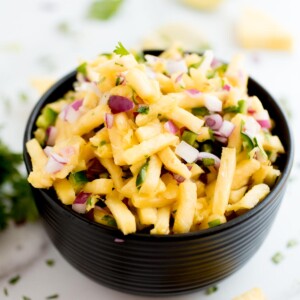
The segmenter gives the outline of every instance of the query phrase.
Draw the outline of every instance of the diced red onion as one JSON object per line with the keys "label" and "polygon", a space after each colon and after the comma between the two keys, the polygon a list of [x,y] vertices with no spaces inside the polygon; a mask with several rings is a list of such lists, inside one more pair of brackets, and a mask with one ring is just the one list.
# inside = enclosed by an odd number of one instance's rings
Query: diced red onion
{"label": "diced red onion", "polygon": [[206,126],[210,127],[213,130],[219,130],[221,128],[223,121],[222,117],[218,114],[213,114],[205,117],[205,122]]}
{"label": "diced red onion", "polygon": [[116,238],[114,240],[115,243],[123,243],[126,241],[124,239]]}
{"label": "diced red onion", "polygon": [[63,168],[65,164],[66,163],[62,163],[58,161],[52,156],[51,155],[48,159],[47,163],[45,167],[45,171],[48,173],[54,174],[58,172],[63,169]]}
{"label": "diced red onion", "polygon": [[50,153],[50,157],[51,157],[56,161],[59,163],[64,164],[66,164],[68,161],[68,159],[64,157],[60,156],[60,155],[53,151],[53,152]]}
{"label": "diced red onion", "polygon": [[220,159],[215,155],[211,153],[207,152],[199,152],[198,157],[199,160],[201,160],[205,158],[214,159],[215,164],[215,168],[216,167],[218,168],[220,165]]}
{"label": "diced red onion", "polygon": [[171,75],[171,74],[178,73],[187,73],[188,69],[185,61],[183,60],[175,61],[177,60],[167,60],[166,63],[166,69],[167,73]]}
{"label": "diced red onion", "polygon": [[80,192],[76,197],[74,203],[72,205],[72,209],[77,212],[81,214],[84,214],[86,210],[87,201],[91,194],[89,193]]}
{"label": "diced red onion", "polygon": [[176,183],[181,183],[185,181],[185,178],[182,176],[178,174],[173,174],[173,178],[178,182]]}
{"label": "diced red onion", "polygon": [[111,129],[113,125],[114,119],[114,118],[113,114],[107,113],[105,115],[105,119],[106,127],[109,129]]}
{"label": "diced red onion", "polygon": [[221,143],[226,144],[228,142],[228,138],[220,135],[215,134],[214,136],[215,140],[220,142]]}
{"label": "diced red onion", "polygon": [[218,133],[222,136],[223,136],[227,138],[230,136],[233,131],[235,127],[235,126],[232,122],[225,120],[224,120],[221,126],[218,130]]}
{"label": "diced red onion", "polygon": [[204,100],[205,106],[209,111],[216,112],[221,112],[222,110],[222,101],[217,97],[213,95],[204,95]]}
{"label": "diced red onion", "polygon": [[188,89],[184,91],[192,98],[197,98],[203,94],[198,90],[196,89]]}
{"label": "diced red onion", "polygon": [[183,76],[184,73],[182,73],[176,77],[175,82],[176,83],[178,83],[182,80]]}
{"label": "diced red onion", "polygon": [[199,151],[184,141],[181,141],[179,145],[176,147],[175,152],[175,153],[183,159],[188,163],[192,163],[196,161],[198,159]]}
{"label": "diced red onion", "polygon": [[252,116],[248,116],[248,117],[243,127],[242,131],[246,134],[251,138],[255,137],[260,130],[261,130],[261,126],[260,125]]}
{"label": "diced red onion", "polygon": [[223,86],[223,90],[228,91],[230,91],[231,87],[230,85],[226,84]]}
{"label": "diced red onion", "polygon": [[69,122],[70,123],[75,123],[80,116],[81,114],[79,110],[75,110],[70,104],[69,106],[67,106],[65,114],[65,120]]}
{"label": "diced red onion", "polygon": [[75,154],[75,150],[73,146],[68,146],[66,147],[65,147],[60,150],[60,154],[67,160],[73,155]]}
{"label": "diced red onion", "polygon": [[81,100],[75,100],[71,105],[72,108],[76,111],[78,111],[80,107],[81,107],[83,103],[83,99],[79,99]]}
{"label": "diced red onion", "polygon": [[113,114],[114,114],[122,112],[126,112],[132,110],[134,107],[134,103],[129,99],[125,97],[117,95],[112,95],[109,97],[108,104]]}
{"label": "diced red onion", "polygon": [[257,111],[249,107],[247,110],[248,113],[251,114],[255,114],[256,112]]}
{"label": "diced red onion", "polygon": [[53,126],[49,126],[46,131],[47,139],[46,145],[47,144],[49,146],[54,146],[56,137],[57,135],[57,128]]}
{"label": "diced red onion", "polygon": [[173,121],[170,120],[168,121],[164,124],[164,128],[169,132],[173,134],[176,134],[179,130],[179,128],[175,125]]}
{"label": "diced red onion", "polygon": [[220,65],[220,63],[218,59],[214,58],[213,59],[211,63],[211,68],[215,68]]}
{"label": "diced red onion", "polygon": [[43,150],[44,152],[47,156],[48,158],[50,155],[53,151],[53,147],[51,146],[46,146]]}
{"label": "diced red onion", "polygon": [[262,110],[262,111],[255,113],[254,117],[258,123],[259,123],[262,128],[267,128],[267,129],[271,128],[271,122],[268,111],[266,110]]}

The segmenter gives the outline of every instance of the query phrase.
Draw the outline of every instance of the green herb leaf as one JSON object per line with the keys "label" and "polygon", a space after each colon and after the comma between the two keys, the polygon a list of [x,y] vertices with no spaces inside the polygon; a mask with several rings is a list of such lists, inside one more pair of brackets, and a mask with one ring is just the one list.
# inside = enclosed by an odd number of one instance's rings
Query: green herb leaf
{"label": "green herb leaf", "polygon": [[106,145],[108,143],[104,140],[102,140],[99,145],[100,146]]}
{"label": "green herb leaf", "polygon": [[18,95],[21,102],[26,103],[29,99],[28,93],[27,95],[25,92],[20,92],[19,95]]}
{"label": "green herb leaf", "polygon": [[9,284],[14,285],[20,280],[20,275],[18,275],[14,277],[9,280]]}
{"label": "green herb leaf", "polygon": [[149,112],[149,106],[145,105],[142,105],[138,107],[137,112],[141,114],[148,114]]}
{"label": "green herb leaf", "polygon": [[47,261],[46,259],[46,264],[51,267],[55,265],[55,261],[52,259],[48,259]]}
{"label": "green herb leaf", "polygon": [[116,54],[120,55],[121,56],[129,55],[130,53],[123,45],[121,42],[118,42],[118,44],[113,52]]}
{"label": "green herb leaf", "polygon": [[3,291],[5,296],[8,296],[8,292],[7,288],[4,288]]}
{"label": "green herb leaf", "polygon": [[197,69],[200,67],[203,61],[203,57],[201,57],[199,61],[199,62],[192,64],[189,66],[188,67],[188,75],[190,75],[190,71],[192,68]]}
{"label": "green herb leaf", "polygon": [[211,166],[215,164],[215,160],[212,158],[204,158],[203,157],[202,162],[205,167]]}
{"label": "green herb leaf", "polygon": [[97,0],[92,3],[89,9],[88,16],[88,17],[92,19],[103,20],[107,20],[111,18],[118,10],[123,2],[123,0]]}
{"label": "green herb leaf", "polygon": [[230,106],[223,109],[224,112],[227,113],[246,113],[247,105],[245,104],[247,104],[245,100],[239,100],[237,106]]}
{"label": "green herb leaf", "polygon": [[206,295],[210,295],[214,293],[218,290],[218,287],[216,286],[212,286],[208,288],[205,292]]}
{"label": "green herb leaf", "polygon": [[109,215],[106,215],[102,217],[102,219],[108,226],[117,227],[117,225],[116,221],[113,217]]}
{"label": "green herb leaf", "polygon": [[49,296],[48,297],[47,295],[46,300],[57,299],[59,298],[59,295],[58,294],[54,294]]}
{"label": "green herb leaf", "polygon": [[284,258],[283,254],[280,252],[275,253],[272,257],[272,259],[273,263],[277,264],[281,263]]}
{"label": "green herb leaf", "polygon": [[290,240],[289,242],[288,240],[287,247],[288,248],[292,248],[298,245],[298,241],[296,240]]}
{"label": "green herb leaf", "polygon": [[62,34],[63,34],[67,35],[71,33],[70,24],[64,21],[57,24],[57,31],[61,33]]}
{"label": "green herb leaf", "polygon": [[148,160],[141,168],[138,175],[136,179],[136,186],[138,190],[140,189],[146,178],[148,166],[149,164]]}
{"label": "green herb leaf", "polygon": [[121,77],[117,77],[116,80],[115,85],[118,86],[122,83],[122,78]]}
{"label": "green herb leaf", "polygon": [[212,228],[220,225],[221,223],[220,219],[215,219],[215,220],[208,222],[209,227]]}
{"label": "green herb leaf", "polygon": [[22,299],[25,300],[30,300],[32,299],[26,296],[23,296]]}
{"label": "green herb leaf", "polygon": [[81,75],[87,76],[87,71],[86,66],[87,68],[87,62],[83,62],[82,64],[77,67],[77,72],[83,74]]}

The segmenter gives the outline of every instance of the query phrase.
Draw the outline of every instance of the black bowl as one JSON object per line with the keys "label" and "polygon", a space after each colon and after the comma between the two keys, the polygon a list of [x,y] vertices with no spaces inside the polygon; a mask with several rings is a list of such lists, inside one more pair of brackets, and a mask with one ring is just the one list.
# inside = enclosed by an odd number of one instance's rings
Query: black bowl
{"label": "black bowl", "polygon": [[[282,173],[276,184],[269,195],[253,209],[238,217],[226,223],[216,227],[197,232],[164,236],[138,233],[128,235],[124,237],[120,231],[91,221],[75,212],[68,206],[63,205],[52,190],[33,189],[34,198],[49,237],[60,252],[75,268],[101,284],[117,290],[140,295],[163,296],[181,294],[206,287],[223,279],[239,269],[249,260],[262,244],[268,233],[276,215],[285,191],[293,160],[293,143],[290,129],[284,114],[276,102],[264,88],[250,78],[248,85],[248,91],[250,95],[257,95],[276,123],[274,131],[281,139],[286,150],[286,154],[281,156],[277,162]],[[25,148],[25,143],[33,137],[33,133],[36,128],[35,122],[45,104],[55,101],[61,97],[69,90],[73,89],[76,72],[72,72],[59,81],[46,92],[37,103],[30,116],[26,127],[24,139],[24,158],[28,173],[32,170],[31,160]],[[123,239],[122,243],[115,239]]]}

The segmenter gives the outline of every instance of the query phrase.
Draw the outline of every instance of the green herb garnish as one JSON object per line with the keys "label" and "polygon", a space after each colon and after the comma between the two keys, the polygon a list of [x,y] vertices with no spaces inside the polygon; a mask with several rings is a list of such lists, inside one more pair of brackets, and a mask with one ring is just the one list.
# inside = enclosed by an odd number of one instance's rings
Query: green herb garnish
{"label": "green herb garnish", "polygon": [[138,190],[140,189],[146,178],[147,171],[149,163],[148,160],[141,168],[136,179],[136,186]]}
{"label": "green herb garnish", "polygon": [[118,42],[118,44],[113,52],[116,54],[120,55],[121,57],[127,55],[131,54],[130,53],[123,45],[121,42]]}
{"label": "green herb garnish", "polygon": [[18,275],[14,277],[9,280],[9,284],[11,285],[15,285],[20,279],[21,278],[20,275]]}
{"label": "green herb garnish", "polygon": [[52,294],[54,295],[47,296],[46,299],[49,300],[54,299],[58,299],[59,297],[59,295],[57,294]]}
{"label": "green herb garnish", "polygon": [[118,10],[120,6],[123,2],[123,0],[97,0],[92,3],[89,9],[88,16],[88,17],[92,19],[103,20],[107,20],[111,18]]}
{"label": "green herb garnish", "polygon": [[23,296],[22,299],[25,300],[30,300],[32,299],[26,296]]}
{"label": "green herb garnish", "polygon": [[102,140],[99,145],[100,146],[106,145],[108,143],[104,140]]}
{"label": "green herb garnish", "polygon": [[28,221],[34,221],[37,219],[38,215],[32,196],[30,187],[26,177],[22,175],[19,169],[23,160],[22,155],[20,154],[11,152],[9,148],[0,141],[0,231],[6,228],[8,224],[12,219],[16,224]]}
{"label": "green herb garnish", "polygon": [[71,31],[69,23],[68,23],[64,21],[62,22],[60,22],[57,26],[57,30],[61,33],[66,35],[71,33]]}
{"label": "green herb garnish", "polygon": [[298,245],[298,241],[296,240],[290,240],[289,242],[288,240],[287,247],[287,248],[291,248],[297,246]]}
{"label": "green herb garnish", "polygon": [[77,193],[83,186],[83,185],[87,183],[88,181],[88,177],[87,179],[86,172],[84,171],[78,171],[80,172],[71,173],[69,176],[69,181]]}
{"label": "green herb garnish", "polygon": [[7,288],[4,288],[3,291],[5,296],[8,296],[8,292]]}
{"label": "green herb garnish", "polygon": [[197,69],[201,66],[202,63],[204,58],[202,56],[200,60],[200,61],[196,63],[192,64],[189,66],[188,67],[188,75],[190,75],[190,71],[192,68]]}
{"label": "green herb garnish", "polygon": [[145,105],[142,105],[138,107],[137,112],[141,114],[148,114],[149,112],[149,106]]}
{"label": "green herb garnish", "polygon": [[283,254],[279,252],[275,253],[272,257],[272,259],[273,263],[277,264],[281,263],[284,258]]}
{"label": "green herb garnish", "polygon": [[81,75],[87,76],[87,71],[86,66],[87,68],[87,62],[84,62],[77,67],[77,72],[83,74]]}
{"label": "green herb garnish", "polygon": [[212,228],[217,226],[221,224],[221,223],[220,219],[215,219],[215,220],[208,222],[209,228]]}
{"label": "green herb garnish", "polygon": [[197,116],[204,116],[209,115],[209,110],[205,107],[194,107],[196,108],[192,108],[191,112],[193,112],[191,113]]}
{"label": "green herb garnish", "polygon": [[55,265],[55,261],[52,259],[48,259],[47,261],[46,259],[46,264],[51,267]]}
{"label": "green herb garnish", "polygon": [[122,83],[122,78],[121,77],[117,77],[116,80],[115,85],[118,86]]}
{"label": "green herb garnish", "polygon": [[204,158],[203,157],[202,162],[205,167],[212,166],[215,164],[215,160],[212,158]]}
{"label": "green herb garnish", "polygon": [[216,286],[212,286],[208,288],[205,292],[206,295],[210,295],[214,293],[218,290],[218,287]]}
{"label": "green herb garnish", "polygon": [[102,217],[102,219],[108,226],[117,227],[117,224],[115,220],[112,216],[108,215],[106,215]]}
{"label": "green herb garnish", "polygon": [[28,93],[27,95],[25,92],[20,92],[19,95],[18,95],[21,102],[26,103],[29,99]]}

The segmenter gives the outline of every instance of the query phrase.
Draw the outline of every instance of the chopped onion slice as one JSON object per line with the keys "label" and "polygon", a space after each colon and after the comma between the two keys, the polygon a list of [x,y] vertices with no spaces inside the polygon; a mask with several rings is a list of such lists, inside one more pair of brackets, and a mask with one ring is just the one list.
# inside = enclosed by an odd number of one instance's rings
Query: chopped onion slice
{"label": "chopped onion slice", "polygon": [[50,146],[46,146],[43,150],[44,152],[47,156],[48,158],[53,151],[53,147],[49,145]]}
{"label": "chopped onion slice", "polygon": [[173,174],[174,179],[178,182],[176,183],[181,183],[185,181],[185,178],[182,176],[178,174]]}
{"label": "chopped onion slice", "polygon": [[111,129],[113,125],[114,119],[114,118],[113,114],[107,113],[105,115],[105,119],[106,127],[109,129]]}
{"label": "chopped onion slice", "polygon": [[179,128],[175,125],[173,121],[170,120],[168,121],[164,124],[164,128],[169,132],[173,134],[176,134],[179,130]]}
{"label": "chopped onion slice", "polygon": [[75,199],[73,204],[72,205],[72,209],[77,212],[81,214],[84,214],[86,210],[87,201],[91,194],[89,193],[80,192]]}
{"label": "chopped onion slice", "polygon": [[185,60],[167,60],[166,63],[166,69],[167,73],[171,75],[175,73],[187,73],[188,69]]}
{"label": "chopped onion slice", "polygon": [[65,120],[69,122],[70,123],[75,123],[80,116],[81,115],[80,111],[75,109],[70,105],[65,108]]}
{"label": "chopped onion slice", "polygon": [[221,112],[222,110],[222,101],[217,97],[213,95],[203,95],[204,99],[204,102],[206,107],[209,111],[216,112]]}
{"label": "chopped onion slice", "polygon": [[52,174],[56,173],[63,169],[63,168],[65,164],[58,161],[52,156],[51,155],[48,159],[47,163],[45,167],[45,171]]}
{"label": "chopped onion slice", "polygon": [[53,126],[49,126],[46,131],[47,139],[47,143],[46,141],[47,146],[54,146],[56,137],[57,135],[57,128]]}
{"label": "chopped onion slice", "polygon": [[196,161],[198,159],[199,151],[187,143],[183,141],[181,141],[179,145],[176,147],[175,152],[175,153],[183,159],[188,163],[192,163]]}
{"label": "chopped onion slice", "polygon": [[215,155],[211,153],[207,152],[199,152],[198,157],[199,160],[206,159],[204,158],[214,159],[215,165],[215,167],[219,168],[220,164],[220,159]]}
{"label": "chopped onion slice", "polygon": [[205,122],[206,126],[210,127],[213,130],[219,130],[221,128],[223,121],[222,117],[218,114],[213,114],[205,117]]}
{"label": "chopped onion slice", "polygon": [[114,240],[115,243],[123,243],[126,241],[124,239],[116,238]]}
{"label": "chopped onion slice", "polygon": [[198,90],[196,89],[188,89],[184,91],[192,98],[197,98],[203,94]]}
{"label": "chopped onion slice", "polygon": [[263,110],[254,114],[254,117],[258,123],[259,123],[261,127],[269,129],[270,127],[271,129],[271,122],[269,114],[267,110]]}
{"label": "chopped onion slice", "polygon": [[249,116],[246,121],[243,127],[243,129],[242,131],[246,134],[252,139],[253,138],[258,134],[261,129],[261,125],[251,116]]}
{"label": "chopped onion slice", "polygon": [[112,95],[109,97],[108,104],[113,114],[114,114],[122,112],[126,112],[132,110],[134,107],[134,103],[129,99],[125,97],[117,95]]}
{"label": "chopped onion slice", "polygon": [[218,130],[218,133],[222,136],[223,136],[227,138],[230,136],[233,131],[235,127],[235,126],[232,122],[225,120],[224,120],[221,126]]}
{"label": "chopped onion slice", "polygon": [[83,103],[83,99],[79,99],[81,100],[75,100],[71,105],[72,108],[76,111],[78,111],[80,107],[81,107]]}
{"label": "chopped onion slice", "polygon": [[223,86],[223,90],[228,91],[230,91],[231,88],[230,85],[226,84]]}

